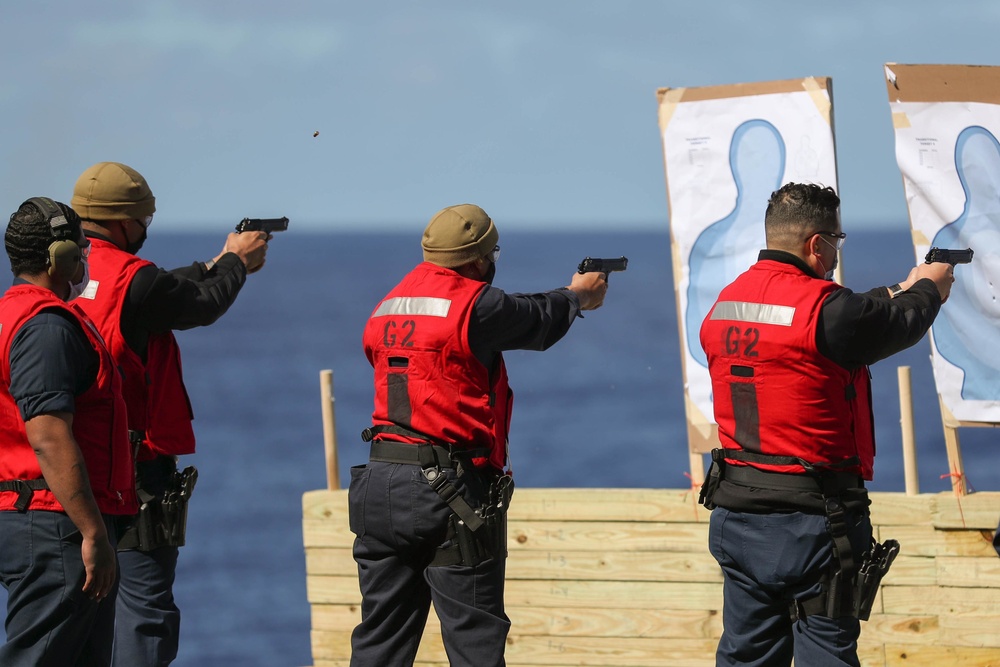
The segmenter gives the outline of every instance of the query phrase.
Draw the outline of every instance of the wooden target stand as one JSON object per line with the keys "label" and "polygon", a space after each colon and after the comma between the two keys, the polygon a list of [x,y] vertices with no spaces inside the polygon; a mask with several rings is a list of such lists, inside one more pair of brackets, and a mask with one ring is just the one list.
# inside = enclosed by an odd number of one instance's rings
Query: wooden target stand
{"label": "wooden target stand", "polygon": [[[970,490],[965,473],[958,430],[961,427],[988,427],[997,428],[1000,424],[989,422],[974,422],[957,420],[939,396],[939,401],[949,472],[952,488],[955,494],[961,496],[968,495]],[[907,495],[919,495],[919,484],[917,480],[917,473],[910,371],[908,366],[898,367],[900,399],[901,427],[903,440],[903,454]]]}
{"label": "wooden target stand", "polygon": [[993,422],[975,422],[958,420],[939,398],[944,434],[949,466],[949,472],[952,482],[952,487],[957,495],[965,495],[969,493],[968,483],[964,471],[958,431],[958,427],[978,427],[997,428],[1000,424]]}

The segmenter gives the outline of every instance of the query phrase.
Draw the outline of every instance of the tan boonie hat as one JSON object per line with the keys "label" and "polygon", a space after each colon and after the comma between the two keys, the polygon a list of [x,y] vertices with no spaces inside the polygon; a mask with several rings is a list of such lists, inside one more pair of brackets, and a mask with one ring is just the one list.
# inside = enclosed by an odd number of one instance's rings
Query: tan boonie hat
{"label": "tan boonie hat", "polygon": [[115,162],[100,162],[86,169],[77,180],[71,202],[71,206],[82,219],[95,221],[110,220],[142,219],[153,214],[155,210],[155,199],[144,177],[129,166]]}
{"label": "tan boonie hat", "polygon": [[443,267],[452,268],[474,261],[488,254],[497,244],[499,237],[497,229],[490,218],[481,207],[471,204],[460,204],[443,209],[434,215],[423,234],[422,243],[424,261]]}

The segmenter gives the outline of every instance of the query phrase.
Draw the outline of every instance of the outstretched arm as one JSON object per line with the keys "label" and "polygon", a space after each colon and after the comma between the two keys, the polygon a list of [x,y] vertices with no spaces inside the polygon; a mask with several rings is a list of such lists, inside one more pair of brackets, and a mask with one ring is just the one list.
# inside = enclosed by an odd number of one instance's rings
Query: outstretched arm
{"label": "outstretched arm", "polygon": [[845,288],[832,293],[823,304],[816,333],[818,349],[821,353],[846,368],[851,369],[875,363],[916,344],[927,332],[941,308],[942,296],[937,284],[928,279],[919,279],[895,298],[890,298],[886,289],[879,288],[865,294],[859,294]]}
{"label": "outstretched arm", "polygon": [[487,285],[476,304],[473,319],[469,327],[469,341],[474,353],[485,365],[490,366],[494,355],[499,352],[518,349],[542,351],[549,348],[565,335],[582,310],[592,310],[602,305],[607,289],[605,274],[592,272],[584,274],[574,274],[570,286],[545,292],[529,294],[508,294],[495,287]]}
{"label": "outstretched arm", "polygon": [[[943,304],[950,294],[951,287],[954,282],[954,266],[941,262],[930,264],[921,264],[911,269],[906,279],[897,284],[901,290],[906,291],[921,279],[929,279],[937,287]],[[891,296],[893,290],[889,290]]]}

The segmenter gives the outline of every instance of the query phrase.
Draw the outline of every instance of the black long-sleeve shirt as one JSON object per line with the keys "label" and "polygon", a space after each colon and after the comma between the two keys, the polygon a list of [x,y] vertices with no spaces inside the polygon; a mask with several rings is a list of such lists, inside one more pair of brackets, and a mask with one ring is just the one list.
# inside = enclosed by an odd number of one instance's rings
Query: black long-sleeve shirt
{"label": "black long-sleeve shirt", "polygon": [[[941,299],[937,287],[931,280],[921,279],[896,298],[890,298],[887,287],[878,287],[861,294],[845,288],[833,292],[821,306],[817,331],[817,344],[819,352],[836,363],[850,370],[875,363],[914,345],[926,334],[941,307]],[[777,261],[794,265],[810,275],[816,275],[803,260],[789,253],[775,250],[762,250],[758,259]]]}
{"label": "black long-sleeve shirt", "polygon": [[473,353],[487,368],[491,368],[498,352],[519,349],[542,351],[550,347],[564,336],[580,313],[579,300],[576,294],[569,289],[563,288],[535,294],[508,294],[488,284],[474,306],[473,318],[469,326],[469,340]]}

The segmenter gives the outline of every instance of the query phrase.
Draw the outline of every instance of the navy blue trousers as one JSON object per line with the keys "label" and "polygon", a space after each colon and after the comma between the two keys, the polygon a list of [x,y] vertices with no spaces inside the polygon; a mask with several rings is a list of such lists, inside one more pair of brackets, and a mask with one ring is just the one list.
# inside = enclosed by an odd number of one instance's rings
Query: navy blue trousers
{"label": "navy blue trousers", "polygon": [[[797,512],[765,514],[739,513],[716,507],[710,518],[709,549],[721,566],[724,576],[723,634],[717,650],[716,663],[718,667],[780,667],[790,665],[793,657],[796,665],[815,667],[859,667],[856,644],[860,634],[860,623],[857,618],[843,617],[836,620],[815,614],[792,623],[789,610],[790,600],[811,598],[822,591],[821,579],[833,560],[833,546],[825,516]],[[849,515],[849,536],[857,563],[871,544],[872,527],[866,513]]]}
{"label": "navy blue trousers", "polygon": [[[180,612],[174,601],[173,588],[178,557],[178,547],[167,546],[146,552],[133,549],[119,551],[120,581],[114,642],[114,667],[166,667],[176,658],[179,642]],[[173,457],[160,457],[151,461],[139,463],[137,469],[143,488],[151,494],[162,498],[169,479],[177,469]]]}
{"label": "navy blue trousers", "polygon": [[[438,546],[445,542],[451,510],[425,480],[418,466],[374,462],[352,468],[349,496],[351,530],[356,535],[354,550],[362,596],[362,621],[353,631],[351,667],[397,667],[412,665],[432,602],[440,620],[445,647],[451,667],[503,667],[505,644],[510,625],[503,603],[505,558],[490,559],[476,566],[428,566]],[[456,480],[453,470],[444,471],[474,508],[484,500],[479,489],[468,486],[473,476]]]}
{"label": "navy blue trousers", "polygon": [[[6,623],[7,642],[0,649],[0,664],[4,667],[106,667],[111,664],[111,651],[115,617],[115,590],[99,603],[91,599],[81,590],[86,577],[81,551],[82,536],[66,514],[52,511],[2,511],[0,515],[0,581],[8,592]],[[116,541],[116,520],[105,515],[109,538],[114,546]]]}
{"label": "navy blue trousers", "polygon": [[120,568],[120,583],[118,595],[114,641],[114,667],[166,667],[176,658],[179,642],[180,612],[174,601],[173,586],[178,555],[178,547],[164,547],[150,551],[126,550],[118,552]]}

